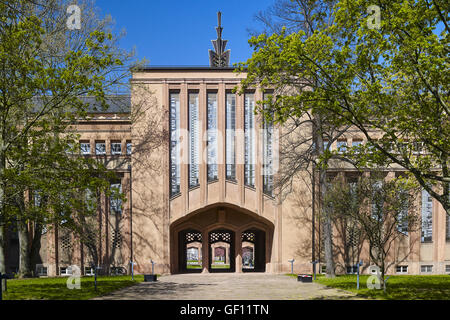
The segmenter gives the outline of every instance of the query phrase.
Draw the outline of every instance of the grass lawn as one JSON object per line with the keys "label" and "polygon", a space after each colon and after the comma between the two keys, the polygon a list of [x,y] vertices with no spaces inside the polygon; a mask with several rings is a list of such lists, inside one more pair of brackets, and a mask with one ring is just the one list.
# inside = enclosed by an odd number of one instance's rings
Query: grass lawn
{"label": "grass lawn", "polygon": [[[356,290],[356,275],[339,275],[333,279],[329,279],[322,275],[317,275],[317,282],[324,285],[335,288],[353,292],[362,297],[377,299],[398,300],[450,300],[450,275],[395,275],[388,277],[386,294],[384,294],[382,289],[378,290],[374,289],[368,289],[366,283],[369,275],[360,275],[360,289]],[[296,277],[298,275],[289,275]]]}
{"label": "grass lawn", "polygon": [[143,281],[144,275],[135,275],[133,282],[130,275],[126,276],[99,276],[97,279],[97,291],[95,291],[94,281],[94,277],[81,277],[81,289],[68,289],[66,285],[68,277],[18,279],[8,280],[7,285],[7,291],[3,293],[3,299],[8,300],[84,300],[103,295],[119,289],[124,288]]}
{"label": "grass lawn", "polygon": [[228,264],[211,264],[211,269],[229,269],[230,267],[230,265]]}

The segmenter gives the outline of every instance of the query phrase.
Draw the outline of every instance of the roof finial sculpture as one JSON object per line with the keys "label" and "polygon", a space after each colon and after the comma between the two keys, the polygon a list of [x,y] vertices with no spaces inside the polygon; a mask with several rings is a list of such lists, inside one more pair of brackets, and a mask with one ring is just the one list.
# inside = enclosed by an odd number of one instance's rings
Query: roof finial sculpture
{"label": "roof finial sculpture", "polygon": [[225,67],[229,66],[230,54],[230,50],[225,50],[226,45],[228,40],[222,40],[221,35],[222,37],[222,32],[223,28],[221,26],[221,13],[219,10],[218,15],[218,27],[216,27],[217,35],[217,39],[212,41],[215,51],[209,49],[209,55],[210,67]]}

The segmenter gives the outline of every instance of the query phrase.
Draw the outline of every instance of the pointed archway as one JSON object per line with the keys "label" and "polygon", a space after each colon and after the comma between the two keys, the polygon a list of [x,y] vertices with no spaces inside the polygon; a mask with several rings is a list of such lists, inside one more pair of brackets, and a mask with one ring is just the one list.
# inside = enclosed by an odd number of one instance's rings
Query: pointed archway
{"label": "pointed archway", "polygon": [[230,205],[221,204],[209,207],[189,214],[173,222],[170,227],[171,250],[170,261],[171,273],[206,272],[265,272],[271,262],[274,225],[266,219],[252,212],[245,211],[240,208]]}
{"label": "pointed archway", "polygon": [[197,230],[193,229],[188,229],[180,232],[179,235],[179,259],[178,257],[179,265],[178,267],[181,272],[186,273],[193,273],[202,271],[202,245],[203,247],[202,238],[202,233]]}

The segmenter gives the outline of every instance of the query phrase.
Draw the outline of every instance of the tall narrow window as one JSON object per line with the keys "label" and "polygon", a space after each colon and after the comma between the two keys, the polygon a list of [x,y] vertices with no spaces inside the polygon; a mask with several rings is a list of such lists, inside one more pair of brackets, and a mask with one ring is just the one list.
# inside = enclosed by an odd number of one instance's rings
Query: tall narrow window
{"label": "tall narrow window", "polygon": [[217,153],[217,131],[218,127],[217,120],[217,93],[207,93],[207,119],[208,117],[207,124],[207,137],[208,141],[207,152],[208,159],[207,160],[207,175],[208,181],[213,181],[218,179]]}
{"label": "tall narrow window", "polygon": [[398,231],[406,235],[408,234],[408,213],[409,201],[407,191],[403,190],[400,190],[398,194],[399,201],[401,202],[401,210],[398,216],[398,218],[399,222],[397,227]]}
{"label": "tall narrow window", "polygon": [[422,224],[422,228],[421,241],[424,242],[431,242],[432,240],[432,198],[429,194],[424,188],[422,191],[422,205],[421,212]]}
{"label": "tall narrow window", "polygon": [[450,217],[447,213],[446,215],[446,241],[449,242],[450,242]]}
{"label": "tall narrow window", "polygon": [[113,214],[121,214],[122,212],[122,199],[121,201],[122,186],[120,182],[116,182],[118,183],[112,183],[110,186],[111,191],[110,202],[110,213]]}
{"label": "tall narrow window", "polygon": [[245,154],[244,177],[244,181],[245,185],[249,186],[254,187],[255,183],[255,149],[254,118],[254,93],[249,93],[245,94],[244,117],[244,130]]}
{"label": "tall narrow window", "polygon": [[226,96],[226,179],[232,180],[236,179],[235,152],[235,117],[236,99],[235,94],[231,93],[227,93]]}
{"label": "tall narrow window", "polygon": [[189,141],[190,145],[189,148],[190,152],[189,156],[190,158],[189,173],[189,187],[194,187],[199,185],[199,150],[200,146],[199,131],[199,97],[198,93],[192,92],[189,95],[189,133],[190,137]]}
{"label": "tall narrow window", "polygon": [[[171,136],[170,145],[170,192],[171,196],[175,195],[180,193],[180,160],[179,149],[180,131],[179,133],[180,125],[180,106],[179,93],[170,93],[170,132]],[[130,144],[130,153],[131,151],[131,142]],[[128,150],[128,144],[127,146],[127,152]]]}
{"label": "tall narrow window", "polygon": [[362,140],[361,140],[354,138],[352,141],[352,147],[356,149],[356,150],[353,151],[355,152],[359,152],[358,149],[358,147],[362,144]]}
{"label": "tall narrow window", "polygon": [[132,151],[132,142],[130,141],[126,141],[126,153],[127,155],[131,155]]}
{"label": "tall narrow window", "polygon": [[[449,214],[446,214],[446,241],[449,242],[450,242],[450,218]],[[449,194],[449,198],[450,200],[450,196]]]}
{"label": "tall narrow window", "polygon": [[[265,119],[263,119],[263,192],[271,196],[272,196],[273,192],[273,170],[272,163],[273,157],[272,159],[273,129],[273,121],[268,121]],[[264,95],[264,100],[268,99],[269,95]]]}
{"label": "tall narrow window", "polygon": [[343,140],[339,140],[337,143],[337,148],[339,153],[345,153],[347,150],[347,141]]}
{"label": "tall narrow window", "polygon": [[381,180],[377,180],[373,182],[372,187],[372,218],[375,220],[382,221],[383,217],[384,195],[383,185],[383,181]]}
{"label": "tall narrow window", "polygon": [[328,149],[330,146],[330,151],[331,149],[331,144],[329,147],[329,141],[324,139],[323,142],[323,147],[324,151]]}

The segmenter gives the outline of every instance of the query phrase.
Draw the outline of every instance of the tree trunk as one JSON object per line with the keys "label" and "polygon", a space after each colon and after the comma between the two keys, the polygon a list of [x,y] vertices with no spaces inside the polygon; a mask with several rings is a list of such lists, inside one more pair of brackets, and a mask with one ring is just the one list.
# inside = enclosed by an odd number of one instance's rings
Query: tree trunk
{"label": "tree trunk", "polygon": [[[332,224],[330,214],[324,204],[324,200],[327,192],[326,175],[326,171],[323,167],[319,167],[319,183],[320,197],[321,217],[324,218],[323,228],[324,236],[324,256],[326,264],[326,275],[329,279],[335,277],[335,270],[333,257],[332,234]],[[317,142],[316,146],[319,158],[323,155],[325,150],[324,141],[322,133],[322,120],[320,115],[315,115],[315,122],[316,126],[313,130],[316,137]]]}
{"label": "tree trunk", "polygon": [[41,263],[40,250],[41,246],[42,230],[42,226],[41,224],[36,222],[34,228],[33,236],[30,249],[30,267],[33,274],[35,273],[36,269],[36,264]]}
{"label": "tree trunk", "polygon": [[30,261],[30,257],[29,234],[27,224],[18,220],[17,225],[19,244],[19,277],[22,278],[31,276]]}
{"label": "tree trunk", "polygon": [[5,227],[4,225],[0,225],[0,272],[2,273],[6,273],[6,269],[5,252],[5,241],[6,236]]}
{"label": "tree trunk", "polygon": [[322,200],[322,215],[324,218],[323,228],[324,236],[324,251],[326,266],[326,275],[329,279],[335,277],[335,269],[333,257],[332,230],[332,223],[331,219],[330,214],[327,209],[323,204],[323,200],[325,197],[327,191],[326,180],[326,174],[325,170],[321,169],[319,176]]}
{"label": "tree trunk", "polygon": [[382,288],[385,295],[386,293],[386,288],[385,275],[384,270],[381,270],[380,285]]}
{"label": "tree trunk", "polygon": [[325,238],[324,241],[325,241],[324,245],[326,265],[326,274],[327,278],[331,278],[335,277],[335,268],[333,259],[332,244],[332,225],[330,217],[326,217],[324,225],[324,234]]}
{"label": "tree trunk", "polygon": [[[5,184],[3,180],[0,181],[0,211],[1,209],[0,216],[0,273],[6,273],[5,249],[7,232],[5,225],[6,225],[5,200]],[[0,145],[0,177],[3,177],[6,166],[6,160],[5,155],[3,151],[3,142]],[[2,134],[2,142],[4,141]]]}

